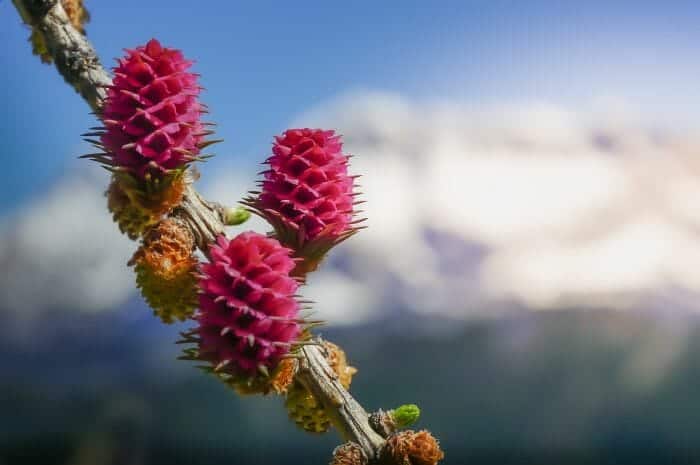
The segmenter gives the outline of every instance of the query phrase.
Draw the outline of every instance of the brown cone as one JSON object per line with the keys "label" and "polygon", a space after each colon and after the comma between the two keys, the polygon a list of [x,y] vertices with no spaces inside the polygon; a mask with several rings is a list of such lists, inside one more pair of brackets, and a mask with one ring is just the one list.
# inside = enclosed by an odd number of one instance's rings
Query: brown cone
{"label": "brown cone", "polygon": [[191,316],[196,306],[197,284],[195,273],[198,262],[193,255],[194,243],[191,233],[174,219],[166,219],[148,231],[141,246],[129,263],[136,267],[137,284],[144,298],[158,316],[166,323],[171,323],[176,319],[182,321]]}
{"label": "brown cone", "polygon": [[298,361],[294,358],[286,358],[281,361],[275,371],[270,382],[270,387],[278,394],[284,394],[288,391],[289,387],[293,381],[298,368]]}
{"label": "brown cone", "polygon": [[120,231],[127,235],[130,239],[135,240],[142,236],[166,214],[179,205],[182,200],[187,183],[183,175],[179,173],[170,177],[164,182],[157,186],[140,185],[133,177],[123,174],[114,175],[107,191],[108,207],[113,216],[113,220],[118,224]]}
{"label": "brown cone", "polygon": [[89,21],[90,17],[89,13],[85,8],[82,0],[62,0],[62,5],[74,28],[84,35],[85,35],[85,30],[84,25]]}
{"label": "brown cone", "polygon": [[353,375],[357,372],[356,368],[348,365],[345,352],[337,345],[324,340],[323,345],[327,352],[327,360],[330,366],[338,376],[338,379],[345,389],[348,389],[351,383]]}
{"label": "brown cone", "polygon": [[157,223],[159,216],[148,211],[142,209],[133,203],[127,194],[122,188],[119,183],[113,180],[110,184],[106,193],[107,197],[108,209],[112,214],[113,220],[118,226],[121,232],[127,235],[130,239],[135,240],[142,236],[145,232]]}
{"label": "brown cone", "polygon": [[337,447],[334,451],[333,458],[329,465],[367,465],[368,461],[361,447],[357,444],[353,442],[348,442]]}
{"label": "brown cone", "polygon": [[144,238],[143,245],[136,253],[132,259],[132,263],[142,264],[149,267],[157,274],[166,279],[179,275],[183,269],[191,270],[197,263],[192,254],[194,247],[194,241],[190,232],[174,219],[165,219],[147,233]]}
{"label": "brown cone", "polygon": [[331,422],[323,406],[299,381],[295,381],[289,386],[285,401],[285,407],[291,420],[300,428],[308,432],[315,433],[325,433],[331,428]]}
{"label": "brown cone", "polygon": [[425,430],[417,432],[407,430],[391,435],[388,439],[380,455],[382,465],[435,465],[444,458],[444,453],[440,448],[437,440],[433,437],[431,433]]}

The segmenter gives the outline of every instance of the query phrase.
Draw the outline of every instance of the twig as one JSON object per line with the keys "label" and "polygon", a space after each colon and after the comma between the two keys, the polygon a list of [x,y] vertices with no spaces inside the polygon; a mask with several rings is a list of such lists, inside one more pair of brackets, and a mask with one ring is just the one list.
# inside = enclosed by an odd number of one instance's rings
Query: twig
{"label": "twig", "polygon": [[[75,88],[95,112],[99,110],[106,95],[106,86],[112,82],[108,74],[101,64],[90,42],[72,26],[60,2],[56,0],[12,0],[25,21],[40,29],[45,36],[48,50],[65,81]],[[300,368],[298,378],[326,408],[337,430],[346,441],[353,441],[361,446],[367,458],[371,460],[377,457],[385,441],[370,425],[367,412],[338,381],[337,376],[329,366],[319,345],[306,345],[301,350]],[[214,203],[206,201],[189,183],[182,203],[173,214],[183,219],[196,239],[199,248],[206,254],[209,245],[220,234],[225,233],[221,207]]]}

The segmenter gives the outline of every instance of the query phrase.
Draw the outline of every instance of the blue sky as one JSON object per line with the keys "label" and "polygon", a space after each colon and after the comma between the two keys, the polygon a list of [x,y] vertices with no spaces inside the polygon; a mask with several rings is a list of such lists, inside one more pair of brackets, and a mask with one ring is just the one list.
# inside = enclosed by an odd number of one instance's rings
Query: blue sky
{"label": "blue sky", "polygon": [[[552,1],[366,2],[207,2],[193,10],[192,2],[128,1],[86,1],[93,18],[87,30],[105,64],[110,65],[122,48],[140,44],[154,36],[194,58],[207,91],[204,97],[226,142],[216,148],[220,159],[203,168],[204,174],[227,164],[262,156],[272,135],[284,129],[296,116],[311,107],[352,90],[365,89],[395,92],[412,99],[478,102],[506,102],[530,99],[577,105],[605,96],[624,98],[638,108],[652,107],[657,119],[682,124],[697,115],[699,65],[696,58],[700,35],[696,26],[700,15],[698,2],[558,2]],[[10,211],[15,204],[41,192],[59,175],[73,168],[81,147],[79,134],[94,123],[82,101],[57,77],[56,72],[29,54],[25,28],[21,27],[10,1],[0,2],[0,70],[0,88],[5,90],[6,111],[0,125],[6,160],[0,188],[0,213]]]}

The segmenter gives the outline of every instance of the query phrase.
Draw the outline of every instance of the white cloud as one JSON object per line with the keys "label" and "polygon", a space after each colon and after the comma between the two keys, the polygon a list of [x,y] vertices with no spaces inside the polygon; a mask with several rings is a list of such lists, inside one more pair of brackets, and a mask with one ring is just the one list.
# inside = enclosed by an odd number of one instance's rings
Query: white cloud
{"label": "white cloud", "polygon": [[309,296],[319,303],[318,309],[311,319],[320,319],[328,322],[333,325],[350,324],[365,320],[375,311],[379,302],[376,296],[368,290],[364,282],[356,280],[336,271],[326,270],[310,277],[307,287],[303,291],[305,296]]}
{"label": "white cloud", "polygon": [[700,163],[692,150],[696,145],[677,136],[648,130],[612,111],[610,118],[596,114],[575,113],[550,105],[533,104],[486,108],[412,103],[393,95],[370,93],[351,95],[301,116],[295,125],[337,128],[345,137],[347,151],[354,154],[352,172],[361,175],[369,228],[342,246],[343,266],[334,272],[349,278],[356,296],[361,296],[357,284],[363,282],[367,295],[384,296],[385,305],[397,301],[417,311],[439,311],[462,317],[512,302],[536,309],[566,305],[621,306],[642,305],[645,298],[679,288],[691,295],[700,291],[700,281],[696,269],[700,254],[697,225],[700,220]]}
{"label": "white cloud", "polygon": [[52,308],[71,309],[89,312],[109,309],[124,301],[134,289],[134,278],[126,264],[135,246],[118,232],[107,211],[104,193],[107,177],[84,172],[64,179],[47,192],[43,193],[24,209],[2,220],[0,224],[0,264],[5,275],[0,282],[0,301],[5,309],[29,316],[38,311]]}
{"label": "white cloud", "polygon": [[[700,276],[694,271],[700,260],[700,164],[693,141],[644,129],[628,116],[576,113],[551,105],[535,104],[482,108],[455,105],[415,103],[393,95],[365,93],[348,96],[305,114],[294,124],[337,128],[345,137],[347,151],[354,154],[352,172],[361,175],[368,228],[333,251],[329,262],[311,278],[304,295],[318,302],[319,315],[334,323],[355,323],[397,304],[421,312],[439,312],[459,317],[489,314],[512,305],[537,309],[571,305],[609,305],[627,307],[661,301],[676,289],[687,297],[700,292]],[[56,307],[93,311],[114,307],[134,292],[133,276],[125,264],[135,245],[118,233],[105,208],[105,176],[79,175],[65,179],[35,202],[0,224],[0,263],[7,274],[0,284],[0,303],[11,309],[25,311]],[[204,182],[206,197],[232,205],[254,186],[254,174],[231,169]],[[231,233],[247,229],[266,232],[269,228],[258,218]]]}

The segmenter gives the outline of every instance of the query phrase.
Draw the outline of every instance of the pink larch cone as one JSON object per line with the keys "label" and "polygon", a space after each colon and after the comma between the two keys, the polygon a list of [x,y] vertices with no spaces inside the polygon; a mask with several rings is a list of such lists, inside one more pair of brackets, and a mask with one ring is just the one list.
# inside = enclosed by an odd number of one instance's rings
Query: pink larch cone
{"label": "pink larch cone", "polygon": [[281,245],[277,240],[252,232],[245,232],[230,240],[221,235],[210,249],[210,262],[201,266],[199,312],[195,317],[199,324],[188,336],[190,341],[199,344],[195,351],[190,353],[194,358],[208,362],[216,373],[230,375],[236,382],[246,379],[251,382],[257,377],[266,377],[293,348],[303,330],[302,323],[299,318],[300,304],[296,295],[299,284],[290,274],[296,265],[289,249]]}
{"label": "pink larch cone", "polygon": [[130,174],[141,180],[161,179],[167,174],[181,169],[198,158],[201,148],[209,143],[204,141],[204,137],[212,132],[205,130],[199,116],[205,111],[198,98],[200,88],[197,83],[197,75],[188,71],[192,62],[185,59],[179,50],[164,47],[154,38],[145,45],[127,51],[126,56],[118,60],[118,64],[114,69],[114,78],[99,116],[105,126],[89,136],[99,136],[100,140],[88,140],[103,150],[104,154],[92,154],[91,158],[95,159],[113,170]]}
{"label": "pink larch cone", "polygon": [[292,248],[305,262],[299,265],[304,269],[298,276],[314,269],[330,248],[354,234],[359,228],[355,225],[363,220],[354,220],[356,197],[354,181],[355,177],[348,174],[349,156],[343,153],[340,137],[333,130],[310,129],[289,129],[275,139],[271,155],[265,162],[269,167],[265,172],[260,191],[255,191],[243,202],[253,211],[267,220],[274,228],[276,237],[286,246]]}

